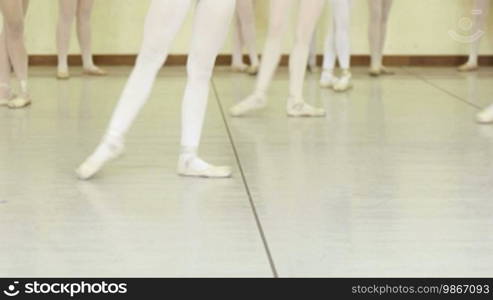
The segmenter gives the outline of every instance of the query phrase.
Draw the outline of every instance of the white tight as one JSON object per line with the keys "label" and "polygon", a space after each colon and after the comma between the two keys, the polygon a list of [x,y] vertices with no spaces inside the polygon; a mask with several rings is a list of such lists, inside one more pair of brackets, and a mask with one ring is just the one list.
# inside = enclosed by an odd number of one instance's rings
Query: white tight
{"label": "white tight", "polygon": [[83,65],[85,69],[91,69],[94,65],[92,57],[91,42],[91,25],[90,21],[94,0],[59,0],[59,18],[57,32],[57,40],[58,60],[59,68],[66,70],[68,64],[67,60],[69,49],[72,24],[73,24],[75,17],[77,20],[77,34],[82,54]]}
{"label": "white tight", "polygon": [[239,66],[243,65],[243,48],[246,47],[249,55],[251,66],[259,66],[259,60],[256,45],[256,29],[254,8],[253,4],[253,0],[237,0],[235,17],[236,25],[236,29],[234,33],[233,56],[233,66]]}
{"label": "white tight", "polygon": [[10,91],[10,75],[12,68],[17,78],[21,83],[22,93],[27,94],[28,62],[28,58],[24,42],[24,19],[28,6],[28,0],[0,0],[0,7],[3,17],[3,31],[0,36],[0,98],[7,96]]}
{"label": "white tight", "polygon": [[[306,67],[308,59],[310,44],[316,25],[322,11],[325,0],[301,0],[299,9],[298,20],[295,38],[295,44],[290,57],[290,98],[298,100],[301,100],[303,96],[303,85],[306,72]],[[280,60],[281,56],[281,51],[282,37],[288,26],[289,12],[294,0],[271,0],[268,35],[262,57],[262,61],[257,81],[255,94],[263,96],[265,95],[272,80]]]}
{"label": "white tight", "polygon": [[371,69],[381,69],[383,62],[383,53],[386,37],[387,30],[387,26],[389,15],[393,0],[368,0],[369,2],[370,17],[369,36],[370,45],[371,61]]}
{"label": "white tight", "polygon": [[331,0],[332,16],[332,32],[328,33],[325,44],[325,51],[323,67],[326,70],[333,70],[335,67],[336,59],[338,59],[340,67],[343,69],[350,69],[350,30],[351,0]]}
{"label": "white tight", "polygon": [[[218,53],[224,43],[235,8],[235,0],[197,0],[192,38],[187,67],[188,79],[182,106],[182,147],[197,148],[199,145],[209,92],[209,83]],[[134,68],[116,108],[109,126],[108,134],[116,137],[123,138],[141,109],[148,99],[157,74],[167,58],[171,45],[188,13],[192,0],[152,0],[145,23],[143,43]]]}
{"label": "white tight", "polygon": [[[490,0],[474,0],[474,9],[483,12],[480,14],[475,14],[474,23],[472,34],[483,31],[485,27],[488,15],[489,15]],[[481,38],[475,38],[471,44],[470,53],[469,57],[468,64],[476,65],[478,64],[478,60]]]}

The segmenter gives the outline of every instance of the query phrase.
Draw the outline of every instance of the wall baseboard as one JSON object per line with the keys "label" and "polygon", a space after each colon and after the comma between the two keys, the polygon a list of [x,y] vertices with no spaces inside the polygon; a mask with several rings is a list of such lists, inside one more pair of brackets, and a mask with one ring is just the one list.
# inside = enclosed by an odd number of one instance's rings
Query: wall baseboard
{"label": "wall baseboard", "polygon": [[[405,55],[390,55],[385,57],[385,64],[391,66],[455,66],[465,62],[468,57],[461,55],[419,55],[415,56]],[[131,66],[135,64],[136,55],[95,55],[94,59],[96,63],[101,65],[126,66]],[[30,65],[39,66],[52,66],[56,65],[57,61],[56,55],[30,55]],[[165,65],[175,66],[185,65],[187,60],[187,55],[170,55]],[[357,66],[368,66],[370,59],[368,55],[354,55],[352,58],[352,65]],[[222,66],[231,64],[231,55],[219,55],[215,64]],[[481,65],[493,65],[493,56],[481,56],[479,60]],[[69,63],[73,65],[81,65],[81,57],[78,55],[69,55]],[[289,55],[283,55],[281,61],[281,65],[287,65],[289,60]],[[317,58],[318,64],[321,65],[323,58],[320,54]],[[249,60],[245,55],[245,61]]]}

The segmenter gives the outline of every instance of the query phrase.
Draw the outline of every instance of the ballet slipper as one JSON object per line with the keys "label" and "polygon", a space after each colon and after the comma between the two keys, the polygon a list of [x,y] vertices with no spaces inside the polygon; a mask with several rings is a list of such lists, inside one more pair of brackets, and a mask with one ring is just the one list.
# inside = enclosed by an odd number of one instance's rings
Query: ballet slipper
{"label": "ballet slipper", "polygon": [[124,150],[124,145],[122,141],[113,140],[109,141],[103,141],[98,147],[94,153],[79,166],[76,170],[77,177],[81,180],[89,180],[95,175],[109,162],[118,158],[123,154]]}
{"label": "ballet slipper", "polygon": [[30,97],[26,96],[18,96],[8,101],[7,106],[11,109],[16,109],[23,108],[28,106],[32,104]]}
{"label": "ballet slipper", "polygon": [[472,72],[478,70],[478,68],[479,68],[477,64],[466,63],[458,67],[458,71],[461,72]]}
{"label": "ballet slipper", "polygon": [[314,107],[308,104],[302,100],[300,101],[294,101],[290,99],[288,102],[287,111],[287,115],[290,117],[323,117],[326,115],[326,111],[323,109]]}
{"label": "ballet slipper", "polygon": [[191,159],[186,160],[180,158],[178,164],[177,171],[178,175],[186,177],[192,177],[211,178],[209,179],[218,178],[216,179],[223,178],[228,178],[232,177],[232,171],[231,167],[225,166],[217,166],[209,165],[205,168],[199,168],[195,167],[193,163],[191,163]]}
{"label": "ballet slipper", "polygon": [[249,66],[242,64],[244,65],[232,65],[231,68],[232,71],[238,73],[243,73],[247,71],[248,67]]}
{"label": "ballet slipper", "polygon": [[106,76],[107,74],[107,72],[103,69],[96,66],[94,66],[90,68],[84,68],[83,72],[85,75],[92,76]]}
{"label": "ballet slipper", "polygon": [[333,87],[334,91],[339,92],[344,92],[352,88],[352,84],[351,82],[352,76],[350,72],[349,71],[345,71],[341,77],[334,83]]}
{"label": "ballet slipper", "polygon": [[58,71],[56,77],[57,79],[62,80],[66,80],[70,78],[70,73],[67,71]]}
{"label": "ballet slipper", "polygon": [[478,113],[476,117],[476,121],[481,124],[488,124],[493,123],[493,105],[491,105],[479,113]]}
{"label": "ballet slipper", "polygon": [[323,71],[319,82],[319,86],[322,88],[331,88],[333,87],[335,83],[337,78],[334,75],[332,71],[328,71],[327,70]]}
{"label": "ballet slipper", "polygon": [[255,94],[248,97],[230,109],[230,114],[234,117],[239,117],[245,115],[250,112],[251,112],[265,108],[266,104],[266,96],[256,95]]}
{"label": "ballet slipper", "polygon": [[258,74],[259,70],[259,66],[258,65],[256,66],[249,66],[246,71],[248,74],[252,76],[256,76]]}

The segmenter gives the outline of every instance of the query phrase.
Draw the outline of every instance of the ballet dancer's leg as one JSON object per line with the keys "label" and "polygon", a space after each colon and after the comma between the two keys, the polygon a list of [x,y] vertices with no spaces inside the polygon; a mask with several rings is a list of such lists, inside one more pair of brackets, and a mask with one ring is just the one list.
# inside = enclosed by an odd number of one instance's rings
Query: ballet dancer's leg
{"label": "ballet dancer's leg", "polygon": [[10,75],[12,66],[11,66],[8,55],[7,44],[5,30],[5,19],[3,25],[3,30],[0,36],[0,106],[7,105],[12,96],[11,92],[10,83]]}
{"label": "ballet dancer's leg", "polygon": [[157,74],[167,58],[169,49],[186,16],[190,6],[191,0],[152,0],[149,8],[144,27],[144,35],[142,45],[135,65],[114,112],[105,136],[95,151],[76,171],[80,179],[88,179],[95,175],[106,163],[117,157],[123,152],[125,136],[141,109],[148,100]]}
{"label": "ballet dancer's leg", "polygon": [[[240,18],[237,11],[234,19],[235,27],[233,31],[233,41],[232,58],[232,62],[231,67],[233,72],[245,72],[248,67],[243,61],[243,45],[244,40],[241,31],[241,24],[239,18]],[[237,9],[238,12],[238,6]]]}
{"label": "ballet dancer's leg", "polygon": [[257,51],[256,46],[256,29],[254,8],[252,0],[237,0],[237,16],[240,27],[243,44],[246,48],[248,52],[250,60],[250,66],[247,71],[249,74],[253,75],[257,74],[259,66],[259,60]]}
{"label": "ballet dancer's leg", "polygon": [[262,58],[254,92],[240,103],[230,109],[231,116],[241,116],[251,111],[258,110],[264,108],[266,104],[266,94],[279,63],[281,56],[281,47],[283,34],[286,30],[289,16],[289,11],[294,0],[271,0],[270,2],[269,21],[268,32],[262,56]]}
{"label": "ballet dancer's leg", "polygon": [[106,75],[106,72],[102,69],[96,66],[93,61],[92,48],[92,44],[91,37],[92,39],[91,16],[93,8],[94,0],[78,0],[77,9],[77,33],[82,55],[83,68],[85,74],[99,76]]}
{"label": "ballet dancer's leg", "polygon": [[[4,21],[4,43],[6,43],[6,49],[9,62],[3,72],[7,71],[7,74],[6,74],[2,75],[4,81],[8,81],[7,75],[10,76],[10,65],[20,83],[21,92],[19,96],[7,102],[7,105],[11,108],[19,108],[27,106],[32,102],[28,92],[27,79],[28,81],[28,58],[24,42],[24,19],[28,6],[28,1],[26,0],[21,1],[17,0],[0,0],[0,9],[1,9]],[[5,61],[5,55],[3,59]]]}
{"label": "ballet dancer's leg", "polygon": [[[78,168],[77,173],[80,179],[88,179],[94,175],[110,160],[117,157],[123,151],[124,137],[142,107],[148,99],[157,74],[166,59],[171,44],[182,24],[187,14],[191,0],[153,0],[149,9],[144,30],[144,40],[136,64],[114,113],[105,137],[94,153]],[[234,9],[234,0],[230,0],[218,2],[214,0],[201,0],[197,7],[197,17],[200,22],[196,26],[211,30],[215,32],[214,47],[220,48],[219,43],[225,39],[217,34],[226,32],[227,24],[224,19],[218,19],[225,16],[231,17]],[[186,145],[179,162],[184,163],[185,175],[195,175],[215,177],[222,177],[228,175],[229,168],[214,167],[202,162],[196,155],[196,147]],[[197,54],[192,53],[193,58],[189,64],[190,77],[184,102],[184,108],[189,107],[190,98],[189,93],[194,92],[199,101],[204,99],[204,85],[196,83],[198,77],[203,78],[204,74],[210,74],[208,70],[197,70],[195,64],[202,61],[196,57]],[[184,141],[193,141],[195,137],[200,137],[200,132],[190,135],[184,134]],[[184,132],[193,132],[193,128],[202,127],[195,125],[191,127],[184,128]],[[194,108],[199,114],[204,104],[199,103]],[[201,45],[192,49],[205,49],[211,46]],[[195,115],[195,121],[201,124],[203,119]],[[205,165],[209,167],[201,170],[195,169]],[[188,91],[190,85],[195,91]],[[208,31],[201,35],[209,35]],[[218,32],[217,27],[223,28]],[[207,10],[210,14],[207,18]],[[190,116],[189,112],[184,114]]]}
{"label": "ballet dancer's leg", "polygon": [[69,79],[68,62],[68,54],[69,50],[71,33],[72,25],[75,19],[77,11],[78,4],[78,0],[59,0],[59,15],[57,29],[57,45],[58,59],[57,78],[62,79]]}
{"label": "ballet dancer's leg", "polygon": [[315,29],[310,45],[310,48],[308,61],[307,70],[312,73],[317,71],[317,33]]}
{"label": "ballet dancer's leg", "polygon": [[181,142],[182,150],[178,165],[178,174],[186,176],[194,176],[214,178],[231,177],[231,168],[213,166],[200,159],[197,154],[206,111],[209,92],[209,86],[216,58],[226,38],[231,18],[234,14],[235,0],[221,0],[221,5],[215,0],[200,0],[197,6],[187,69],[188,73],[188,80],[183,101],[182,114],[182,137]]}
{"label": "ballet dancer's leg", "polygon": [[[320,86],[324,88],[332,88],[335,83],[337,79],[335,76],[334,72],[337,56],[336,51],[336,31],[335,16],[332,16],[332,20],[329,24],[330,27],[327,34],[325,41],[325,47],[323,65],[323,70],[321,76],[320,82]],[[333,8],[331,6],[331,11]]]}
{"label": "ballet dancer's leg", "polygon": [[294,47],[290,57],[289,70],[290,68],[290,94],[287,103],[287,114],[291,117],[319,117],[325,115],[325,110],[308,105],[303,99],[303,89],[310,44],[317,23],[325,3],[325,0],[302,0],[300,4]]}
{"label": "ballet dancer's leg", "polygon": [[334,90],[340,92],[348,90],[352,86],[351,83],[352,76],[350,70],[350,54],[351,50],[350,39],[350,30],[351,0],[332,0],[333,11],[336,31],[335,33],[336,37],[336,50],[339,63],[342,72],[341,76],[334,85]]}
{"label": "ballet dancer's leg", "polygon": [[370,51],[371,55],[370,74],[373,76],[378,76],[382,74],[391,74],[383,65],[383,54],[386,38],[388,20],[393,0],[369,0],[370,18],[369,31]]}
{"label": "ballet dancer's leg", "polygon": [[[305,0],[300,2],[300,11],[298,21],[296,36],[295,45],[290,57],[290,95],[288,101],[288,115],[293,116],[319,116],[324,115],[325,111],[308,106],[302,99],[303,85],[308,57],[310,40],[313,35],[314,29],[325,0]],[[289,13],[287,11],[292,5],[292,0],[271,0],[270,13],[270,21],[267,41],[263,52],[261,66],[254,93],[229,110],[233,116],[242,116],[249,112],[263,108],[266,104],[266,94],[280,60],[282,35],[286,30]]]}
{"label": "ballet dancer's leg", "polygon": [[[475,34],[483,32],[486,24],[487,18],[489,14],[490,0],[475,0],[474,5],[474,12],[475,10],[474,19],[474,24],[472,33]],[[465,64],[460,66],[458,69],[460,71],[465,72],[477,70],[478,66],[478,59],[482,35],[473,40],[470,46],[470,52],[468,60]]]}
{"label": "ballet dancer's leg", "polygon": [[[331,0],[332,13],[333,17],[332,32],[327,38],[326,45],[326,51],[324,63],[324,70],[320,83],[322,87],[332,87],[337,91],[345,91],[351,87],[350,58],[350,18],[351,0]],[[336,57],[342,70],[342,75],[340,79],[335,79],[334,72]]]}

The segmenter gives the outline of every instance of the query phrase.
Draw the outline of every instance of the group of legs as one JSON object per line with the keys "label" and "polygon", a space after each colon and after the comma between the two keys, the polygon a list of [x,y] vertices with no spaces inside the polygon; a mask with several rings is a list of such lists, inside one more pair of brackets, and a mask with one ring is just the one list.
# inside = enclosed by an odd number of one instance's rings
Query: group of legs
{"label": "group of legs", "polygon": [[[171,44],[186,14],[192,0],[153,0],[145,23],[143,44],[138,56],[137,62],[116,108],[106,133],[101,142],[92,155],[78,168],[77,173],[81,179],[88,179],[95,175],[106,163],[120,155],[123,151],[125,135],[141,109],[147,101],[157,73],[165,61]],[[196,176],[212,178],[222,178],[231,176],[231,169],[227,167],[217,167],[206,162],[199,158],[198,151],[208,96],[209,81],[217,54],[225,38],[227,24],[234,13],[235,1],[230,0],[219,3],[212,0],[199,0],[197,6],[194,29],[187,68],[188,72],[188,81],[182,106],[182,129],[181,152],[178,163],[178,174],[185,176]],[[325,115],[325,109],[313,107],[303,100],[303,87],[312,37],[326,0],[304,0],[299,3],[294,45],[290,55],[289,70],[290,74],[289,93],[287,101],[287,115],[291,117],[320,117]],[[233,116],[242,116],[254,110],[263,108],[267,103],[267,92],[281,58],[282,39],[288,28],[290,10],[294,4],[295,0],[270,0],[270,7],[268,33],[256,83],[253,93],[229,110]],[[332,0],[337,18],[334,22],[334,36],[328,41],[328,48],[336,53],[326,58],[325,64],[327,70],[333,70],[337,56],[343,69],[342,81],[349,83],[349,20],[350,0]],[[249,51],[252,70],[259,64],[254,44],[253,11],[251,0],[240,1],[236,7],[237,25],[236,43],[233,66],[244,70],[242,51],[244,44]],[[389,2],[392,0],[370,0],[371,5]],[[380,73],[383,68],[381,63],[375,65]]]}
{"label": "group of legs", "polygon": [[[28,8],[29,0],[0,0],[0,8],[3,18],[3,30],[0,36],[0,106],[7,106],[10,108],[19,108],[27,106],[31,104],[31,98],[28,88],[28,57],[24,40],[24,21]],[[91,47],[91,36],[90,17],[94,0],[59,0],[59,21],[57,33],[58,63],[58,71],[57,76],[64,79],[69,77],[67,60],[71,29],[75,16],[77,16],[77,30],[82,52],[83,64],[85,73],[91,75],[104,75],[106,72],[94,65],[92,58]],[[19,83],[19,93],[12,92],[11,77],[12,70]]]}
{"label": "group of legs", "polygon": [[[260,65],[255,88],[252,94],[230,109],[233,116],[241,116],[267,105],[267,92],[279,63],[281,55],[282,38],[288,27],[289,12],[295,0],[271,0],[268,35],[260,64],[258,60],[253,42],[256,33],[251,31],[252,12],[251,0],[239,1],[238,7],[235,0],[224,0],[220,2],[213,0],[152,0],[145,23],[143,43],[135,66],[118,103],[104,137],[94,152],[76,171],[80,179],[90,179],[109,161],[117,157],[123,152],[125,136],[141,109],[148,99],[157,74],[166,60],[170,47],[180,28],[193,2],[196,3],[195,18],[191,46],[187,66],[188,78],[182,105],[182,128],[181,151],[178,163],[178,174],[185,176],[196,176],[212,178],[222,178],[231,176],[231,168],[211,165],[200,158],[198,152],[209,92],[209,83],[217,55],[226,37],[229,24],[236,11],[238,28],[235,65],[243,67],[241,51],[244,44],[250,53],[251,72]],[[0,0],[0,6],[4,15],[4,29],[1,40],[0,57],[6,70],[1,70],[0,85],[1,99],[7,99],[3,102],[12,107],[26,104],[30,99],[27,90],[27,57],[23,41],[23,19],[28,1]],[[326,0],[304,0],[299,3],[294,45],[291,52],[289,65],[290,79],[287,103],[287,115],[291,117],[320,117],[325,115],[325,110],[308,105],[303,98],[303,86],[313,33]],[[351,0],[331,0],[334,19],[331,32],[326,43],[327,54],[324,60],[324,76],[332,77],[330,82],[336,90],[338,85],[348,86],[351,79],[349,29]],[[377,76],[389,73],[382,63],[387,23],[392,0],[369,0],[371,18],[369,31],[371,54],[370,75]],[[90,38],[87,34],[88,24],[79,20],[79,38],[83,54],[84,69],[102,73],[93,63],[90,51]],[[74,13],[79,17],[88,16],[93,0],[71,0],[76,6],[64,6],[60,13],[69,12],[73,15],[59,22],[72,22]],[[59,28],[58,43],[60,54],[59,75],[68,69],[66,61],[68,46],[67,31]],[[14,97],[10,90],[9,79],[12,69],[21,83],[21,97]],[[335,80],[333,71],[337,59],[342,70],[342,78]]]}

